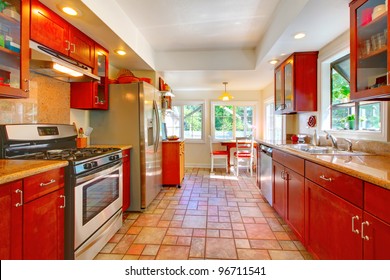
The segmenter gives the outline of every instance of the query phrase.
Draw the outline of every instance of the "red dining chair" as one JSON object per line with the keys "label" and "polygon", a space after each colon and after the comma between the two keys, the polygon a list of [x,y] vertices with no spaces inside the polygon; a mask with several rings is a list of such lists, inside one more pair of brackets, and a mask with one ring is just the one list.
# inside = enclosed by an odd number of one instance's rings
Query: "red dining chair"
{"label": "red dining chair", "polygon": [[226,173],[228,173],[228,153],[227,151],[217,150],[213,150],[212,143],[212,138],[210,134],[209,136],[210,149],[211,165],[211,172],[213,172],[214,164],[214,160],[220,159],[224,159],[225,161],[226,169]]}

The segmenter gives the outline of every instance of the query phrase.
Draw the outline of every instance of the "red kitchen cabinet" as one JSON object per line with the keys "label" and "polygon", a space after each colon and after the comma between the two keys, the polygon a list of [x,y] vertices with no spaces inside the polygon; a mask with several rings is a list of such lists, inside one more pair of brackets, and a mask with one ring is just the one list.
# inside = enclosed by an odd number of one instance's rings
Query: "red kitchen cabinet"
{"label": "red kitchen cabinet", "polygon": [[0,210],[1,214],[0,225],[0,260],[15,260],[22,259],[22,227],[23,207],[22,209],[23,201],[23,190],[22,181],[18,181],[0,185]]}
{"label": "red kitchen cabinet", "polygon": [[162,141],[162,149],[163,161],[162,170],[163,174],[162,179],[163,181],[163,185],[176,185],[180,186],[181,183],[184,178],[184,146],[184,141],[179,140],[177,141]]}
{"label": "red kitchen cabinet", "polygon": [[390,190],[385,189],[365,182],[364,187],[364,216],[362,220],[361,233],[363,243],[364,259],[375,259],[390,260],[390,210],[389,206],[390,196]]}
{"label": "red kitchen cabinet", "polygon": [[70,107],[77,109],[93,109],[108,110],[109,105],[108,102],[108,63],[109,65],[108,56],[109,54],[107,50],[100,46],[96,44],[95,46],[96,54],[96,59],[94,69],[94,73],[100,77],[100,81],[82,82],[75,82],[71,83]]}
{"label": "red kitchen cabinet", "polygon": [[25,98],[29,96],[29,36],[30,2],[29,0],[7,0],[6,2],[8,5],[7,9],[0,13],[0,38],[1,36],[0,45],[0,97],[13,98]]}
{"label": "red kitchen cabinet", "polygon": [[273,207],[286,222],[302,242],[304,242],[304,238],[305,218],[304,214],[305,210],[304,189],[304,160],[295,156],[282,152],[278,150],[274,150],[273,154],[274,178],[274,194]]}
{"label": "red kitchen cabinet", "polygon": [[317,64],[318,52],[298,52],[291,55],[276,68],[274,73],[275,85],[274,99],[275,101],[275,113],[287,114],[292,113],[308,111],[317,111]]}
{"label": "red kitchen cabinet", "polygon": [[95,42],[87,36],[37,0],[31,0],[30,38],[36,42],[70,57],[90,67],[94,68],[95,58],[95,47],[94,49]]}
{"label": "red kitchen cabinet", "polygon": [[[322,187],[306,179],[305,182],[305,222],[306,226],[305,243],[307,250],[313,254],[317,259],[326,259],[330,260],[349,259],[355,260],[362,259],[363,252],[362,243],[362,239],[360,235],[360,228],[362,216],[362,210],[356,206],[334,194]],[[340,182],[339,187],[343,187],[342,182]]]}
{"label": "red kitchen cabinet", "polygon": [[360,100],[390,100],[390,85],[389,83],[390,59],[388,43],[388,32],[389,20],[387,7],[378,13],[374,13],[374,9],[380,5],[388,5],[386,0],[355,0],[350,2],[350,54],[351,70],[350,87],[351,91],[350,98],[355,101]]}
{"label": "red kitchen cabinet", "polygon": [[131,197],[130,188],[130,161],[130,155],[131,149],[127,149],[122,151],[123,163],[123,203],[122,210],[123,212],[127,210],[130,206],[130,195]]}
{"label": "red kitchen cabinet", "polygon": [[49,171],[29,177],[19,181],[6,184],[0,186],[0,208],[3,216],[0,222],[0,230],[1,234],[0,243],[0,255],[1,259],[19,259],[42,260],[49,260],[64,259],[64,212],[66,204],[64,193],[64,168]]}
{"label": "red kitchen cabinet", "polygon": [[25,204],[23,208],[23,259],[28,260],[55,260],[64,259],[64,208],[65,204],[64,197],[64,188],[50,193]]}

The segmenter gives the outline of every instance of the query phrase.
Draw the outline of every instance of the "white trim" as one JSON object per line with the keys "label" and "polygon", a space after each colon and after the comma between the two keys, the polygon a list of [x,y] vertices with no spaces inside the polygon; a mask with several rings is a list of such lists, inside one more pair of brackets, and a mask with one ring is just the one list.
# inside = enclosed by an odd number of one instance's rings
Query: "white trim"
{"label": "white trim", "polygon": [[245,101],[231,101],[227,102],[221,101],[212,100],[214,101],[210,101],[210,112],[211,110],[210,117],[210,134],[212,137],[213,144],[214,142],[218,142],[222,141],[219,139],[215,139],[215,118],[214,107],[220,105],[232,105],[233,107],[238,106],[250,106],[254,108],[253,117],[253,127],[258,127],[256,126],[257,120],[257,112],[259,112],[259,103],[260,102],[251,100]]}
{"label": "white trim", "polygon": [[[206,113],[207,109],[206,100],[175,100],[173,106],[181,106],[181,118],[180,131],[181,135],[187,143],[196,144],[202,144],[206,143],[206,132],[205,134],[206,128],[205,129],[206,121]],[[203,106],[202,117],[202,138],[200,139],[192,139],[184,138],[184,107],[182,107],[186,105],[201,105]]]}

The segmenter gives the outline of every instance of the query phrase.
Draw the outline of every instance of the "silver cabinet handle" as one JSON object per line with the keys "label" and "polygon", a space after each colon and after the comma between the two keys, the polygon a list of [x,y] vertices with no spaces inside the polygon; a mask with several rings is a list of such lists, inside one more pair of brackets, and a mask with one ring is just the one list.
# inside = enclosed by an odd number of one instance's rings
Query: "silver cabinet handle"
{"label": "silver cabinet handle", "polygon": [[71,50],[70,49],[70,41],[66,40],[65,41],[67,45],[68,46],[64,49],[67,51]]}
{"label": "silver cabinet handle", "polygon": [[76,47],[74,43],[69,44],[73,47],[73,48],[74,49],[69,52],[74,53],[76,52]]}
{"label": "silver cabinet handle", "polygon": [[16,192],[14,193],[19,193],[20,195],[20,202],[16,203],[15,206],[15,207],[19,207],[23,205],[23,191],[19,189],[18,189],[14,191]]}
{"label": "silver cabinet handle", "polygon": [[329,178],[324,175],[321,175],[320,178],[326,181],[331,182],[332,180],[333,179],[329,177]]}
{"label": "silver cabinet handle", "polygon": [[364,221],[366,222],[362,222],[361,225],[361,238],[368,241],[370,238],[366,235],[364,235],[364,225],[368,226],[370,225],[368,221]]}
{"label": "silver cabinet handle", "polygon": [[60,198],[63,198],[63,205],[60,205],[59,208],[65,208],[66,204],[66,199],[65,195],[60,195]]}
{"label": "silver cabinet handle", "polygon": [[359,216],[355,215],[357,216],[352,217],[352,232],[356,234],[359,234],[359,230],[357,229],[355,229],[354,224],[354,220],[359,220]]}
{"label": "silver cabinet handle", "polygon": [[57,181],[54,179],[52,179],[48,182],[44,183],[40,183],[40,187],[43,187],[54,183]]}
{"label": "silver cabinet handle", "polygon": [[284,177],[285,173],[285,170],[282,170],[280,174],[281,177],[284,181],[285,179],[285,175]]}

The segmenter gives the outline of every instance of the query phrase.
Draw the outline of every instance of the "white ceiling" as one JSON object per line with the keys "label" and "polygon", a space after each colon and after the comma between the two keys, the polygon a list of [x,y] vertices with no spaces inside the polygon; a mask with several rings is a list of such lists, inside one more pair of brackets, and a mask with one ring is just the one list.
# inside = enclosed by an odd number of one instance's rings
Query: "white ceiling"
{"label": "white ceiling", "polygon": [[[110,61],[115,67],[135,70],[152,69],[159,71],[174,90],[223,90],[222,81],[229,81],[228,90],[260,90],[273,81],[273,66],[267,62],[274,57],[282,60],[291,52],[318,50],[349,29],[349,0],[189,0],[39,0],[110,50]],[[66,2],[75,5],[84,13],[81,17],[72,18],[58,12],[57,5]],[[125,48],[130,54],[125,57],[117,57],[112,51],[119,47]],[[293,39],[293,35],[298,32],[306,32],[306,37],[298,41]]]}

